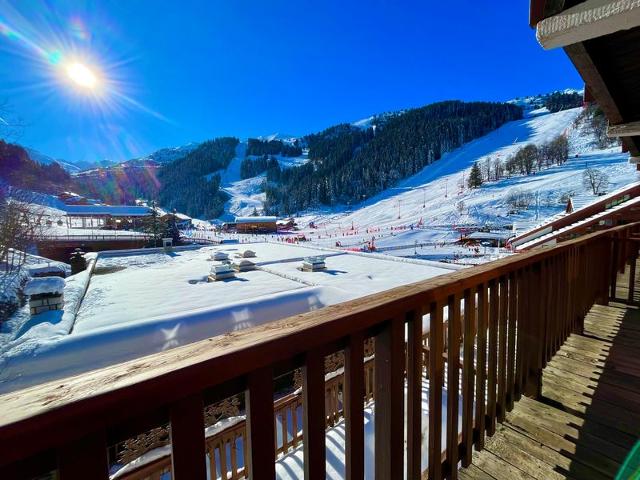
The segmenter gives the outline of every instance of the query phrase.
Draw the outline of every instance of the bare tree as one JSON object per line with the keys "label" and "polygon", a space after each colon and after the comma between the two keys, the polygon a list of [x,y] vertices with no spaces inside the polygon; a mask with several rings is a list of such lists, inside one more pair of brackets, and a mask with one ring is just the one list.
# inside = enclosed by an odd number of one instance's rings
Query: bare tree
{"label": "bare tree", "polygon": [[20,267],[25,261],[25,252],[31,247],[42,234],[44,213],[42,209],[31,204],[13,199],[6,199],[2,196],[0,200],[0,264],[5,264],[5,271]]}
{"label": "bare tree", "polygon": [[603,171],[592,168],[587,168],[583,173],[583,186],[588,189],[590,188],[595,196],[605,192],[607,188],[609,182],[609,178],[607,174]]}
{"label": "bare tree", "polygon": [[522,209],[528,209],[532,203],[534,199],[534,194],[530,192],[526,192],[519,188],[513,188],[508,192],[505,200],[508,205],[515,211]]}
{"label": "bare tree", "polygon": [[[482,173],[488,183],[491,181],[491,171],[492,161],[491,157],[487,157],[484,162],[483,171]],[[494,178],[495,181],[498,178]]]}

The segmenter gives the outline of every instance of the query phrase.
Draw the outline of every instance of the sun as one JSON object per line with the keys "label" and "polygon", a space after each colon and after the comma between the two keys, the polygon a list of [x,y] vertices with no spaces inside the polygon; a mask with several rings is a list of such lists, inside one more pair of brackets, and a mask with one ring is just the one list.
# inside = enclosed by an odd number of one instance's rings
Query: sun
{"label": "sun", "polygon": [[73,82],[75,86],[88,90],[95,90],[98,85],[98,76],[89,67],[84,64],[77,62],[71,62],[66,67],[66,72],[69,79]]}

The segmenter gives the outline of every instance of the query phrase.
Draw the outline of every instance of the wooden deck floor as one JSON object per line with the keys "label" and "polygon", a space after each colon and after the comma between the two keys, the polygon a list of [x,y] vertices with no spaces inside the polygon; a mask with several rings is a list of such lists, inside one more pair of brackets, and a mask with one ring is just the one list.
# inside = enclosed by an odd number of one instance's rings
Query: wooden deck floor
{"label": "wooden deck floor", "polygon": [[[640,308],[612,301],[608,306],[595,305],[585,319],[585,327],[582,335],[572,334],[543,372],[542,399],[534,400],[523,397],[506,416],[506,423],[498,424],[495,435],[486,441],[486,450],[474,453],[472,466],[458,471],[461,479],[587,479],[613,479],[632,447],[640,437]],[[617,298],[627,298],[627,274],[620,277]],[[640,300],[640,296],[636,293],[635,300]]]}

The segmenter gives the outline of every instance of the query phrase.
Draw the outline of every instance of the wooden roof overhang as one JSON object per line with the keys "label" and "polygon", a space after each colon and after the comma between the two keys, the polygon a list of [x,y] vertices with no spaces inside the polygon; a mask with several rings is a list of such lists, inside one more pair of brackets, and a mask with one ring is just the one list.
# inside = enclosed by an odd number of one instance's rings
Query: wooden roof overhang
{"label": "wooden roof overhang", "polygon": [[544,49],[563,48],[584,80],[589,96],[597,102],[609,120],[609,136],[621,138],[625,147],[631,154],[631,163],[640,164],[640,0],[530,0],[530,26],[535,27],[538,41]]}

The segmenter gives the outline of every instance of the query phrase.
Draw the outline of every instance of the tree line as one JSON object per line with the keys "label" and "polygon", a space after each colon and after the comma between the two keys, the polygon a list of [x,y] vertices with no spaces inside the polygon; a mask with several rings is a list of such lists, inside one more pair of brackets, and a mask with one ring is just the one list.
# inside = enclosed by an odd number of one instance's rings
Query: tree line
{"label": "tree line", "polygon": [[228,197],[220,188],[221,176],[217,173],[212,173],[225,169],[234,157],[239,140],[234,137],[221,137],[203,143],[183,157],[160,168],[158,176],[161,186],[158,197],[160,205],[165,208],[181,212],[193,217],[213,218],[217,217],[223,212],[224,204]]}
{"label": "tree line", "polygon": [[276,139],[267,141],[253,138],[248,138],[246,155],[260,156],[267,155],[280,155],[288,157],[294,157],[302,155],[302,149],[299,144],[298,139],[292,144],[281,141]]}
{"label": "tree line", "polygon": [[509,104],[478,102],[445,101],[383,117],[378,117],[370,128],[363,129],[349,124],[342,124],[302,138],[309,149],[309,162],[302,166],[283,169],[273,169],[267,173],[265,210],[270,213],[289,214],[314,206],[357,203],[394,185],[399,181],[416,173],[426,166],[440,159],[442,155],[486,134],[507,122],[522,118],[522,108]]}
{"label": "tree line", "polygon": [[555,92],[545,97],[544,101],[544,105],[550,112],[554,113],[563,110],[579,107],[583,105],[583,95],[576,92]]}
{"label": "tree line", "polygon": [[539,146],[528,144],[518,150],[515,154],[511,155],[504,161],[497,157],[493,158],[489,156],[484,159],[473,164],[467,183],[470,188],[478,188],[484,183],[498,180],[518,174],[523,175],[529,175],[555,165],[562,165],[567,161],[569,154],[569,147],[567,138],[562,134],[550,141]]}
{"label": "tree line", "polygon": [[0,179],[4,180],[11,185],[22,189],[35,191],[43,193],[56,193],[63,189],[69,189],[73,184],[71,176],[57,163],[45,164],[41,164],[31,159],[28,153],[23,147],[0,140]]}

